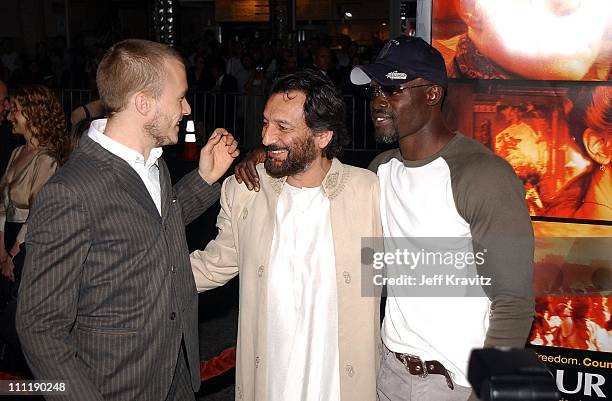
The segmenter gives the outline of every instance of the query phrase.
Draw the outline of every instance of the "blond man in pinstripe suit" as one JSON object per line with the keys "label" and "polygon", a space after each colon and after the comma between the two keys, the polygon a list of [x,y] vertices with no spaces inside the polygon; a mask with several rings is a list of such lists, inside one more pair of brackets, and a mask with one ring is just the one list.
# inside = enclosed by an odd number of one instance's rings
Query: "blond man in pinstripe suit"
{"label": "blond man in pinstripe suit", "polygon": [[112,401],[155,400],[192,400],[200,385],[197,322],[197,296],[191,271],[184,227],[219,199],[219,179],[238,154],[236,141],[225,130],[217,129],[202,150],[198,168],[172,187],[168,170],[161,156],[161,146],[177,143],[180,120],[191,111],[185,97],[187,89],[185,67],[179,55],[168,46],[134,39],[119,42],[108,50],[98,69],[97,82],[102,102],[110,113],[109,120],[95,120],[68,162],[40,192],[32,208],[26,240],[27,254],[17,308],[17,328],[27,360],[36,378],[61,380],[67,383],[68,392],[58,397],[63,400]]}

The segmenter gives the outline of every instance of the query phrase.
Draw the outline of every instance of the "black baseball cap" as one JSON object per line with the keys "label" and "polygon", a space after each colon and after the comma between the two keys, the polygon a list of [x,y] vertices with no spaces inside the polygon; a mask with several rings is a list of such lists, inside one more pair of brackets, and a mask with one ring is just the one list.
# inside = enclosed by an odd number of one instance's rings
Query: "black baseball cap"
{"label": "black baseball cap", "polygon": [[379,53],[374,63],[355,66],[352,70],[350,76],[351,82],[356,85],[365,85],[374,80],[385,86],[402,84],[417,78],[422,78],[446,88],[448,80],[444,60],[439,51],[420,38],[416,37],[401,36],[389,41]]}

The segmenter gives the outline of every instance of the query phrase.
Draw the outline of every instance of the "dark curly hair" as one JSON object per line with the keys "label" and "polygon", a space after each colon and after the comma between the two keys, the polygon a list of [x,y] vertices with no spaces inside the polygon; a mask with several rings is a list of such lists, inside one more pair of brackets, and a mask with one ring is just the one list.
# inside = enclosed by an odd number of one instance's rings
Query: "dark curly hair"
{"label": "dark curly hair", "polygon": [[39,147],[46,148],[51,156],[61,165],[67,160],[70,150],[70,142],[67,132],[67,128],[66,117],[56,96],[47,88],[41,85],[27,85],[17,89],[11,94],[11,99],[18,102],[22,108],[21,112],[27,123],[27,127],[37,141]]}
{"label": "dark curly hair", "polygon": [[328,130],[333,132],[333,138],[323,151],[324,156],[328,159],[340,156],[347,142],[347,131],[345,123],[345,104],[341,96],[328,77],[317,71],[306,69],[279,78],[274,84],[270,94],[285,93],[296,91],[302,92],[305,96],[304,107],[303,111],[306,124],[314,135]]}

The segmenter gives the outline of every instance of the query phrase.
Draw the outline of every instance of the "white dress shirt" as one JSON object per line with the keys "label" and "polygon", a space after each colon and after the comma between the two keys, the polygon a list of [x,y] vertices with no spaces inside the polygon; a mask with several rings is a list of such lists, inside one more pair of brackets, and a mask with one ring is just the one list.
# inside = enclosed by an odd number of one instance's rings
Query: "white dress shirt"
{"label": "white dress shirt", "polygon": [[339,351],[338,344],[338,316],[335,259],[330,214],[330,201],[323,194],[321,188],[297,188],[285,184],[278,200],[275,226],[271,250],[267,296],[267,317],[268,401],[340,401]]}
{"label": "white dress shirt", "polygon": [[105,127],[108,119],[99,119],[92,122],[88,131],[88,136],[108,151],[126,161],[134,170],[142,180],[156,206],[161,216],[161,188],[159,175],[158,160],[163,151],[161,147],[152,149],[146,162],[144,156],[138,152],[118,142],[104,134]]}

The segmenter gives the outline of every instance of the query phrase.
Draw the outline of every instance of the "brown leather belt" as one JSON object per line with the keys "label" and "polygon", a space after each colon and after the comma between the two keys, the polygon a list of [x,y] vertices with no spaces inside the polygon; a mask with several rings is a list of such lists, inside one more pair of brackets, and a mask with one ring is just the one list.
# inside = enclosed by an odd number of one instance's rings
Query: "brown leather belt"
{"label": "brown leather belt", "polygon": [[394,353],[396,358],[404,365],[410,374],[414,375],[418,375],[421,377],[425,377],[431,374],[439,374],[445,376],[448,387],[452,390],[454,389],[454,385],[448,371],[440,362],[435,360],[427,361],[423,361],[418,357],[413,355],[397,353]]}

